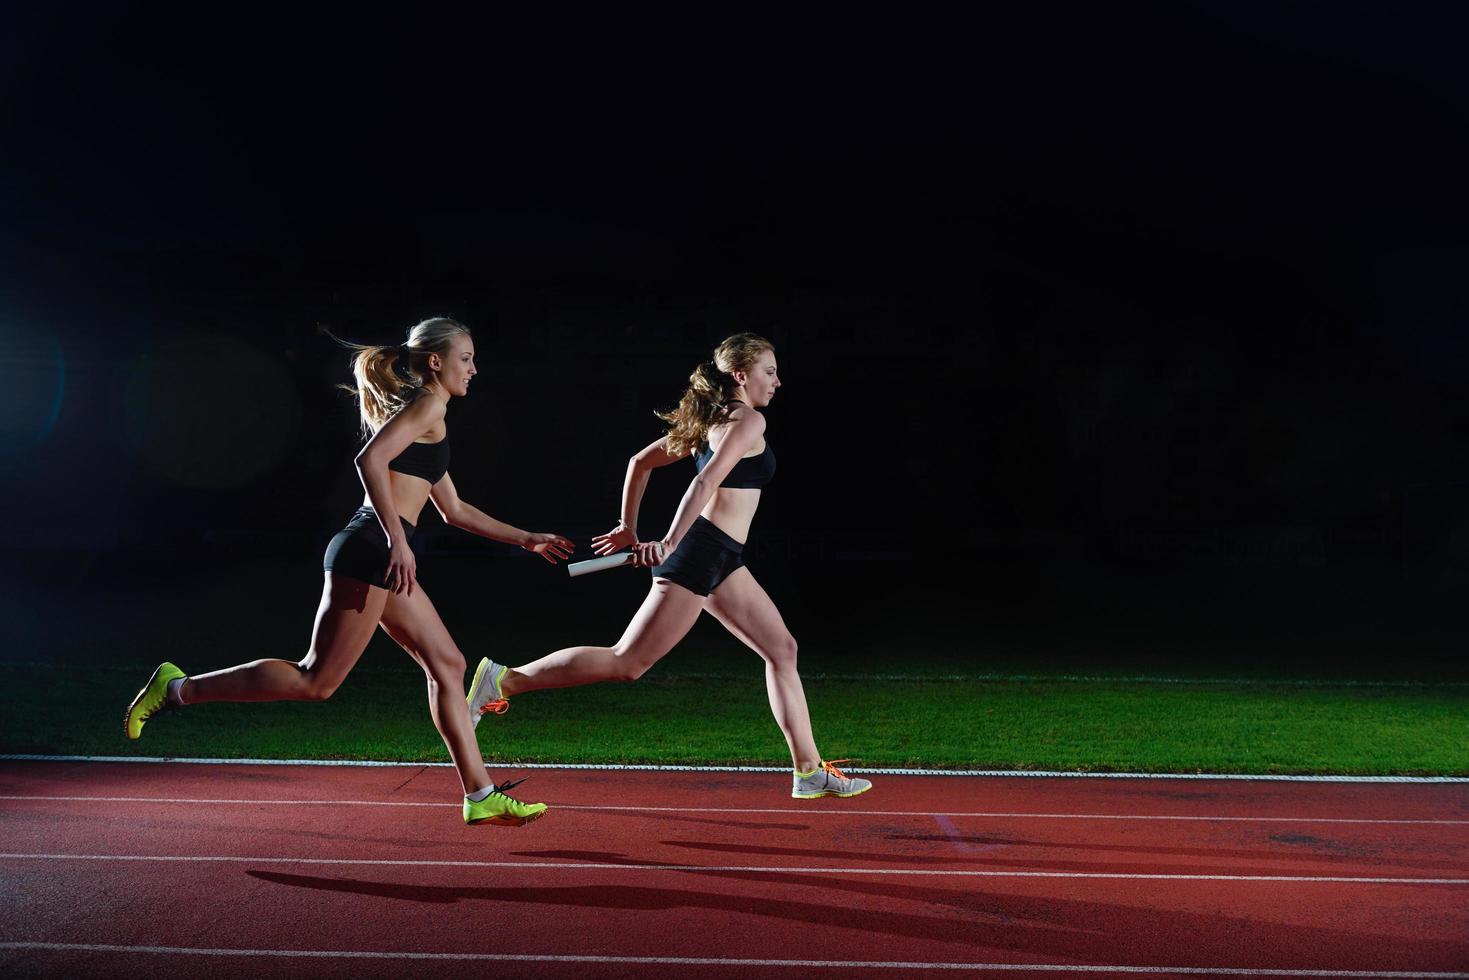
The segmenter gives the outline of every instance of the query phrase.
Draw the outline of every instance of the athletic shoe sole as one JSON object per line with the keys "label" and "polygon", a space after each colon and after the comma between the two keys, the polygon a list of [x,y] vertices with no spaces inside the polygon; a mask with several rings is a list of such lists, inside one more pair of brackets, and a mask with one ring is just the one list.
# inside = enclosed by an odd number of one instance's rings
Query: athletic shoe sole
{"label": "athletic shoe sole", "polygon": [[798,799],[815,799],[829,796],[843,798],[848,798],[860,795],[872,789],[871,784],[861,789],[849,792],[841,792],[830,790],[808,794],[801,794],[793,793],[791,798]]}
{"label": "athletic shoe sole", "polygon": [[487,818],[473,819],[466,821],[466,825],[475,825],[486,824],[496,826],[502,826],[519,827],[527,825],[539,819],[547,811],[541,810],[521,818],[506,814],[492,816]]}

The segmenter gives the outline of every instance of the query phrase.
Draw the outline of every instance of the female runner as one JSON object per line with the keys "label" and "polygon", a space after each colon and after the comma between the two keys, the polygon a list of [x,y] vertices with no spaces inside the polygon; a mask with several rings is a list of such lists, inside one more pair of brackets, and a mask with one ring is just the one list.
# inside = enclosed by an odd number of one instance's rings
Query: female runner
{"label": "female runner", "polygon": [[[606,555],[631,545],[636,565],[653,568],[652,590],[616,645],[609,647],[579,646],[560,650],[514,670],[485,658],[479,665],[467,700],[476,726],[485,712],[503,713],[510,697],[533,690],[637,679],[688,633],[701,611],[707,611],[765,660],[769,702],[790,749],[794,767],[793,798],[851,797],[872,788],[869,780],[848,777],[818,754],[796,661],[797,646],[775,605],[744,564],[740,555],[764,487],[775,471],[774,453],[765,438],[766,420],[761,413],[780,386],[773,348],[767,340],[747,332],[727,338],[715,349],[713,361],[698,365],[677,409],[659,416],[671,426],[666,435],[632,457],[626,476],[619,525],[594,539],[596,553]],[[640,542],[636,536],[638,509],[651,471],[692,454],[698,471],[681,500],[668,533],[661,541]]]}
{"label": "female runner", "polygon": [[325,580],[309,651],[299,662],[266,659],[191,677],[170,662],[160,665],[126,710],[126,737],[137,740],[147,719],[161,711],[209,701],[323,701],[331,696],[355,665],[379,625],[417,661],[427,674],[429,708],[464,786],[464,822],[519,826],[538,818],[547,809],[543,803],[525,804],[508,796],[488,778],[462,694],[466,663],[429,598],[416,581],[416,559],[409,542],[423,505],[431,499],[447,523],[493,540],[516,544],[554,563],[574,550],[571,540],[557,534],[525,532],[493,518],[460,499],[448,471],[449,453],[445,416],[450,398],[465,395],[476,370],[470,330],[442,316],[415,325],[403,347],[354,346],[353,368],[364,433],[371,436],[355,460],[366,493],[363,505],[328,545],[324,559]]}

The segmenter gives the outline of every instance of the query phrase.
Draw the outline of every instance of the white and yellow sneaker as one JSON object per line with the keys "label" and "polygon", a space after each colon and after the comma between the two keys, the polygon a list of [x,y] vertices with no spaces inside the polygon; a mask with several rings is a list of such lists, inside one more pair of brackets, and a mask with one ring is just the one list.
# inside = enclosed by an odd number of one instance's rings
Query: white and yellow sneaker
{"label": "white and yellow sneaker", "polygon": [[476,729],[483,715],[488,713],[503,714],[509,707],[508,701],[500,691],[500,682],[509,669],[506,665],[496,664],[488,658],[483,658],[477,668],[467,698],[467,702],[472,724]]}
{"label": "white and yellow sneaker", "polygon": [[869,780],[846,776],[836,765],[849,760],[836,760],[836,762],[822,762],[820,767],[809,772],[795,771],[793,778],[792,797],[798,799],[813,799],[827,796],[850,797],[858,795],[872,789],[872,784]]}

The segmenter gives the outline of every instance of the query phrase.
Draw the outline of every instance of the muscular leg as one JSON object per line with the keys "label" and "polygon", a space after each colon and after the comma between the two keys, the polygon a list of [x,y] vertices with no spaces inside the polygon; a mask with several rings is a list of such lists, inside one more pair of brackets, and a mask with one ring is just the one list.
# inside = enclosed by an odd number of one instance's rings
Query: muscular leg
{"label": "muscular leg", "polygon": [[704,605],[705,599],[683,587],[662,579],[655,579],[649,594],[614,647],[579,646],[560,650],[508,672],[501,681],[501,689],[506,697],[539,689],[576,686],[604,681],[634,681],[673,648],[689,631]]}
{"label": "muscular leg", "polygon": [[773,602],[746,567],[740,567],[710,594],[707,608],[729,631],[765,659],[768,696],[775,719],[788,743],[795,768],[799,771],[810,771],[821,765],[821,758],[814,742],[804,690],[796,666],[797,645]]}
{"label": "muscular leg", "polygon": [[465,660],[426,593],[418,585],[411,595],[390,595],[382,615],[381,626],[424,670],[427,677],[429,708],[435,725],[444,741],[467,794],[491,785],[467,710],[464,694]]}
{"label": "muscular leg", "polygon": [[264,659],[186,679],[180,692],[182,701],[187,704],[215,701],[238,701],[323,700],[330,697],[358,661],[372,635],[390,593],[352,578],[336,577],[327,572],[308,654],[297,663],[278,659]]}

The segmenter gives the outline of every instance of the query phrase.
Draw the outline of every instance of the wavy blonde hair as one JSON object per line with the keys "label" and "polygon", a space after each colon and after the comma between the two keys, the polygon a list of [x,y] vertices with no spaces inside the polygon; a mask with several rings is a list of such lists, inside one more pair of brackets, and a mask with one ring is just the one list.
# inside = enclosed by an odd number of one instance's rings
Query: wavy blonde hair
{"label": "wavy blonde hair", "polygon": [[706,443],[709,429],[727,420],[730,410],[728,403],[738,385],[732,376],[734,371],[749,371],[763,352],[774,350],[769,340],[752,333],[740,333],[727,338],[715,348],[712,360],[698,365],[689,377],[689,383],[677,407],[670,411],[655,414],[670,426],[665,435],[667,452],[676,456],[695,451]]}
{"label": "wavy blonde hair", "polygon": [[422,321],[411,328],[403,345],[361,345],[333,338],[355,352],[349,362],[356,385],[339,385],[352,393],[358,398],[363,435],[368,438],[421,394],[432,373],[427,364],[427,357],[432,352],[446,357],[456,336],[471,334],[467,327],[448,317],[434,317]]}

